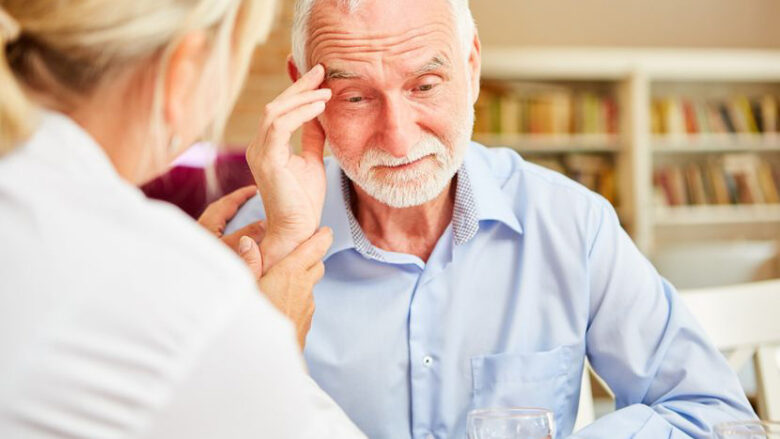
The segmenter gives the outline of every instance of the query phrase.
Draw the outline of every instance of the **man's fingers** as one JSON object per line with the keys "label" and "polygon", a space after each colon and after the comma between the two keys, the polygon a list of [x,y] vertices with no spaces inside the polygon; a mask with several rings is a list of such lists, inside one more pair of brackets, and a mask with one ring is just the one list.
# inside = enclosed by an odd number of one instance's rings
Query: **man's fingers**
{"label": "man's fingers", "polygon": [[279,97],[284,97],[299,93],[305,90],[312,90],[320,86],[324,80],[325,72],[323,65],[316,65],[299,79],[291,86],[279,95]]}
{"label": "man's fingers", "polygon": [[256,279],[259,279],[262,275],[263,266],[262,265],[262,258],[259,247],[255,241],[255,240],[247,236],[242,236],[239,245],[239,255],[245,262]]}
{"label": "man's fingers", "polygon": [[282,98],[278,98],[266,105],[263,116],[264,116],[262,129],[267,130],[268,126],[277,118],[303,105],[320,101],[328,101],[332,95],[331,89],[318,89],[300,93]]}
{"label": "man's fingers", "polygon": [[321,262],[331,245],[333,240],[333,236],[332,231],[328,228],[322,228],[310,238],[295,249],[283,262],[287,263],[294,264],[298,267],[304,267],[307,271],[317,264]]}
{"label": "man's fingers", "polygon": [[321,261],[312,266],[307,272],[307,276],[308,275],[311,282],[316,284],[321,280],[325,273],[325,264]]}
{"label": "man's fingers", "polygon": [[316,117],[324,111],[325,107],[325,103],[321,101],[316,102],[304,105],[276,119],[269,127],[265,144],[267,147],[267,157],[274,156],[278,154],[285,157],[289,156],[288,144],[293,133],[305,123]]}

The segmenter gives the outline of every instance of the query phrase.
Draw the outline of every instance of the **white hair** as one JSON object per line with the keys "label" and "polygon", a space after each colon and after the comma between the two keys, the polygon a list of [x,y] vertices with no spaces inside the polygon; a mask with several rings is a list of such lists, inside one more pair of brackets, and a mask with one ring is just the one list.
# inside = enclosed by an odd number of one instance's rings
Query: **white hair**
{"label": "white hair", "polygon": [[[318,0],[297,0],[294,12],[293,25],[291,36],[293,59],[298,70],[303,73],[309,69],[306,58],[306,45],[309,34],[308,26],[312,10]],[[447,0],[451,7],[460,45],[466,59],[470,51],[475,29],[475,23],[469,7],[469,0]],[[339,4],[351,13],[360,5],[362,0],[336,0]]]}

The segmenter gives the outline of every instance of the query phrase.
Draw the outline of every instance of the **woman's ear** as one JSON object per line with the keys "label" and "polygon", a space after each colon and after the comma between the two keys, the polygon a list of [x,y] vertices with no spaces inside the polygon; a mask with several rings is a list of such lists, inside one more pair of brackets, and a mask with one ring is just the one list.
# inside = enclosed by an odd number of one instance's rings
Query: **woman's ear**
{"label": "woman's ear", "polygon": [[194,121],[187,120],[192,108],[195,103],[194,98],[199,88],[201,78],[204,73],[207,50],[207,38],[203,32],[197,31],[185,35],[171,53],[164,79],[164,116],[167,123],[174,133],[188,140],[187,137],[192,135],[190,127]]}

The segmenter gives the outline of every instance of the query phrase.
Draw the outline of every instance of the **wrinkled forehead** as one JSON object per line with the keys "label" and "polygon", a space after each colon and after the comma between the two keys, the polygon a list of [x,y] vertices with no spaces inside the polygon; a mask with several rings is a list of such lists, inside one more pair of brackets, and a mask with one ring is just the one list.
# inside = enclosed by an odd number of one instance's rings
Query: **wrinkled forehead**
{"label": "wrinkled forehead", "polygon": [[447,0],[364,0],[352,11],[341,5],[339,0],[326,0],[317,2],[311,13],[308,25],[307,58],[310,66],[320,63],[326,66],[354,62],[365,62],[410,61],[435,56],[450,62],[458,55],[458,41],[453,15]]}

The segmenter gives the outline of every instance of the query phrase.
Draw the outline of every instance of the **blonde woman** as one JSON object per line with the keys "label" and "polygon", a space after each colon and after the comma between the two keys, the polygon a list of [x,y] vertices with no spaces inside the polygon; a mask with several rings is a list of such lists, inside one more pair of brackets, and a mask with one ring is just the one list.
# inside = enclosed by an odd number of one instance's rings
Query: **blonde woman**
{"label": "blonde woman", "polygon": [[[294,290],[321,277],[321,258],[331,239],[327,231],[295,237],[285,233],[287,218],[269,218],[261,256],[255,241],[241,237],[242,254],[255,273],[215,238],[173,208],[146,200],[135,186],[163,172],[170,161],[198,137],[218,135],[245,74],[252,47],[266,35],[274,11],[270,0],[0,0],[0,438],[349,438],[362,436],[306,375],[295,336],[303,343],[313,307],[310,296]],[[322,111],[330,91],[317,90],[324,74],[318,66],[270,105],[249,157],[268,202],[290,207],[280,194],[302,191],[320,178],[321,150],[310,146],[300,158],[287,152],[290,133]],[[216,233],[239,201],[254,190],[244,190],[211,208],[201,222]],[[294,202],[316,210],[323,203],[316,191]],[[292,327],[278,310],[297,318]],[[257,293],[257,276],[268,297]]]}

